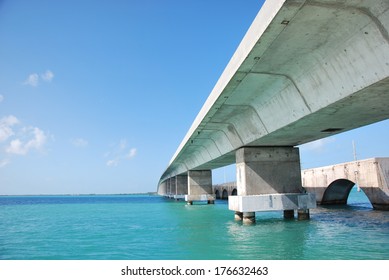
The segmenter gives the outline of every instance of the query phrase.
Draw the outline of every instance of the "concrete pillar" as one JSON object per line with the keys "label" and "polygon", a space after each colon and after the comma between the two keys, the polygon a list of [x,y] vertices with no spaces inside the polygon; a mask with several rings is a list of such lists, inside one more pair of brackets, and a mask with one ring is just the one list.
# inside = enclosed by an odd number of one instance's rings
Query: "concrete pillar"
{"label": "concrete pillar", "polygon": [[[298,148],[290,147],[245,147],[236,151],[237,185],[237,196],[229,196],[229,209],[234,211],[243,213],[243,222],[250,223],[255,222],[255,212],[260,211],[276,211],[283,210],[285,218],[294,218],[294,210],[300,209],[305,210],[316,207],[316,202],[313,194],[304,193],[302,186],[300,164],[299,152]],[[239,219],[241,215],[234,215]],[[309,217],[309,214],[304,217]]]}
{"label": "concrete pillar", "polygon": [[167,193],[167,181],[163,181],[160,185],[158,189],[158,194],[162,196],[165,196]]}
{"label": "concrete pillar", "polygon": [[176,194],[179,195],[183,195],[188,194],[188,176],[186,175],[180,175],[176,176]]}
{"label": "concrete pillar", "polygon": [[205,201],[212,204],[215,199],[212,193],[212,174],[211,170],[203,170],[199,171],[194,169],[193,171],[188,171],[188,195],[185,196],[185,200],[189,203],[191,203],[194,201]]}
{"label": "concrete pillar", "polygon": [[178,175],[174,177],[175,181],[175,186],[174,199],[177,201],[185,198],[185,196],[188,192],[188,176],[186,175]]}
{"label": "concrete pillar", "polygon": [[205,170],[199,171],[195,170],[193,171],[188,171],[188,194],[191,195],[212,194],[212,174],[211,170]]}
{"label": "concrete pillar", "polygon": [[240,221],[244,220],[243,219],[243,213],[238,211],[236,211],[235,214],[235,220]]}
{"label": "concrete pillar", "polygon": [[294,219],[294,210],[284,210],[284,218],[287,219]]}
{"label": "concrete pillar", "polygon": [[244,212],[243,215],[243,223],[246,224],[254,224],[255,222],[255,212]]}
{"label": "concrete pillar", "polygon": [[236,155],[237,179],[237,189],[238,195],[256,195],[263,194],[286,193],[302,193],[301,174],[299,152],[298,148],[288,147],[248,147],[237,150]]}
{"label": "concrete pillar", "polygon": [[170,180],[171,188],[171,198],[174,198],[174,196],[176,193],[176,177],[172,177]]}
{"label": "concrete pillar", "polygon": [[166,188],[167,188],[166,196],[168,196],[168,198],[171,194],[171,178],[168,178],[166,181],[166,186],[167,184]]}
{"label": "concrete pillar", "polygon": [[298,220],[309,220],[310,218],[310,216],[309,209],[299,209],[298,212]]}

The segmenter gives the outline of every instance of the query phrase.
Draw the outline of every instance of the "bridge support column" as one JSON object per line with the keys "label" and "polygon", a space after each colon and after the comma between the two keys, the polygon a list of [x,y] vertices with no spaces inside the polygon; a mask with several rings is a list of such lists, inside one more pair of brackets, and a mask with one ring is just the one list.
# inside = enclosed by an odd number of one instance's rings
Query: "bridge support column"
{"label": "bridge support column", "polygon": [[240,221],[244,220],[243,219],[243,213],[238,211],[236,211],[235,214],[235,220]]}
{"label": "bridge support column", "polygon": [[298,212],[298,220],[306,220],[310,219],[310,216],[309,209],[300,209],[296,212]]}
{"label": "bridge support column", "polygon": [[293,219],[294,217],[294,210],[284,210],[284,218],[287,219]]}
{"label": "bridge support column", "polygon": [[185,195],[189,194],[188,193],[188,176],[186,175],[177,175],[175,178],[175,185],[176,187],[174,197],[175,200],[185,199]]}
{"label": "bridge support column", "polygon": [[243,223],[246,224],[254,224],[255,222],[255,212],[244,212],[243,215]]}
{"label": "bridge support column", "polygon": [[166,188],[167,192],[166,190],[166,194],[165,196],[169,198],[170,198],[171,194],[171,178],[168,178],[166,181]]}
{"label": "bridge support column", "polygon": [[[309,212],[308,208],[316,208],[316,203],[314,194],[305,193],[301,185],[301,175],[299,153],[298,148],[290,147],[245,147],[236,151],[237,181],[237,188],[238,196],[229,196],[229,209],[238,212],[243,213],[243,221],[245,214],[249,216],[251,221],[255,221],[252,213],[263,211],[269,211],[284,210],[284,218],[289,218],[294,217],[294,210],[302,210]],[[309,219],[309,215],[301,215],[301,219],[305,218]]]}
{"label": "bridge support column", "polygon": [[176,194],[176,177],[172,177],[171,179],[170,177],[170,196],[168,196],[172,199],[173,199],[175,194]]}
{"label": "bridge support column", "polygon": [[158,189],[158,195],[165,196],[167,193],[167,181],[165,181],[161,183]]}
{"label": "bridge support column", "polygon": [[245,224],[255,224],[255,212],[242,212],[236,211],[235,214],[235,220],[237,221],[241,221]]}
{"label": "bridge support column", "polygon": [[195,170],[193,171],[188,171],[188,194],[184,196],[188,204],[193,204],[193,201],[199,201],[206,202],[209,204],[213,204],[215,199],[212,193],[212,174],[211,170],[203,170],[199,171]]}

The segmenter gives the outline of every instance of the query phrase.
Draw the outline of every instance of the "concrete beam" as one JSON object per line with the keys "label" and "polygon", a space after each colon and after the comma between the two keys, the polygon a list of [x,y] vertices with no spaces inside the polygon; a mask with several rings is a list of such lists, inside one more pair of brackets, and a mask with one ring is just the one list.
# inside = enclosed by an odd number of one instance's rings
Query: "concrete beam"
{"label": "concrete beam", "polygon": [[293,193],[288,194],[277,194],[261,195],[239,196],[229,196],[229,210],[245,213],[246,212],[275,211],[286,210],[304,210],[309,209],[316,208],[316,204],[315,195],[312,193],[303,193],[299,194]]}

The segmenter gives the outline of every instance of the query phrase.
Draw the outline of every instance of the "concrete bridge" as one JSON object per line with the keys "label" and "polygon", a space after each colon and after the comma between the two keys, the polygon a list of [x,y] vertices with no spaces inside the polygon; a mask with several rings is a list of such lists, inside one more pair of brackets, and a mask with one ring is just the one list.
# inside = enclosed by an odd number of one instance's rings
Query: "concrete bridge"
{"label": "concrete bridge", "polygon": [[[186,201],[191,202],[199,199],[213,202],[211,169],[237,163],[237,196],[229,200],[229,208],[237,213],[236,218],[249,222],[255,221],[255,211],[284,210],[287,218],[297,209],[301,219],[309,217],[309,209],[316,206],[314,195],[306,194],[302,188],[299,152],[295,146],[389,118],[389,0],[370,1],[350,0],[268,0],[264,4],[186,135],[159,180],[158,193],[163,195],[186,187]],[[188,182],[182,188],[181,182]]]}
{"label": "concrete bridge", "polygon": [[[302,185],[307,192],[315,194],[317,204],[325,205],[328,204],[346,204],[350,192],[353,186],[357,185],[367,196],[374,209],[379,210],[389,210],[389,206],[388,202],[389,196],[389,158],[373,158],[363,160],[355,161],[328,166],[302,170]],[[214,185],[213,190],[216,199],[227,199],[231,196],[237,196],[237,188],[236,181],[224,184]]]}

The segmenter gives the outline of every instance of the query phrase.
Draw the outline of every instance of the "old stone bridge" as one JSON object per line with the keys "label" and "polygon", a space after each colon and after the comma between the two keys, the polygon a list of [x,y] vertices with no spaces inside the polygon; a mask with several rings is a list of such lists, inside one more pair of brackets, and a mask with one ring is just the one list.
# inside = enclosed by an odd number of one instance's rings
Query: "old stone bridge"
{"label": "old stone bridge", "polygon": [[[372,158],[368,159],[309,169],[302,170],[301,174],[302,180],[302,185],[307,192],[315,194],[317,204],[346,204],[350,192],[353,186],[357,185],[367,196],[374,209],[381,210],[389,210],[389,206],[388,202],[389,196],[389,158]],[[237,196],[237,187],[236,182],[230,182],[213,186],[213,192],[216,199],[228,199],[228,196]]]}

